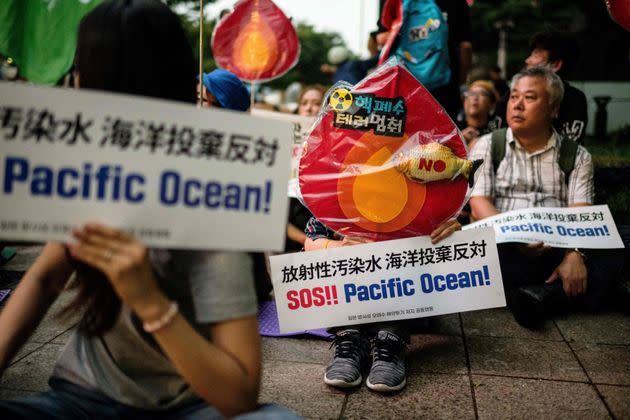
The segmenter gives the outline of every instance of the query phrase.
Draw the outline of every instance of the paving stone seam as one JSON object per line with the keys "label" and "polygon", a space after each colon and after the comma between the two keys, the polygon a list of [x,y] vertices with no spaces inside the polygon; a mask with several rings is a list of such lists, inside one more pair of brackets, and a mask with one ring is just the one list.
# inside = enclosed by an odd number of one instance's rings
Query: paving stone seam
{"label": "paving stone seam", "polygon": [[34,352],[40,349],[44,346],[48,344],[59,345],[66,345],[63,343],[53,343],[53,341],[70,330],[75,328],[76,324],[56,335],[47,341],[30,340],[26,342],[39,345],[37,348],[29,352],[23,356],[13,362],[8,366],[10,366],[23,359]]}
{"label": "paving stone seam", "polygon": [[344,414],[346,409],[349,398],[349,397],[351,394],[350,392],[346,392],[346,394],[343,401],[339,415],[337,418],[338,420],[342,420],[344,418]]}
{"label": "paving stone seam", "polygon": [[20,388],[14,388],[3,386],[1,388],[0,386],[0,390],[15,391],[30,392],[34,392],[39,393],[43,391],[40,389],[36,390]]}
{"label": "paving stone seam", "polygon": [[447,375],[461,375],[463,376],[468,374],[466,373],[462,373],[443,371],[431,370],[417,369],[416,372],[422,374],[428,374]]}
{"label": "paving stone seam", "polygon": [[630,348],[630,344],[611,343],[599,342],[589,342],[585,341],[571,340],[570,343],[579,344],[604,346],[613,347]]}
{"label": "paving stone seam", "polygon": [[500,374],[484,373],[473,373],[474,376],[481,376],[494,377],[516,379],[537,380],[541,381],[580,384],[593,385],[593,382],[575,380],[565,379],[558,379],[542,377],[525,376],[515,375]]}
{"label": "paving stone seam", "polygon": [[473,334],[468,334],[468,336],[476,338],[478,337],[483,338],[492,338],[503,339],[526,340],[533,341],[550,342],[562,342],[565,340],[559,339],[546,339],[538,338],[522,337],[495,335]]}
{"label": "paving stone seam", "polygon": [[71,330],[77,327],[78,324],[73,324],[73,325],[58,334],[47,342],[47,344],[66,344],[64,343],[53,343],[54,340]]}
{"label": "paving stone seam", "polygon": [[[324,368],[328,365],[325,364],[316,362],[299,360],[289,359],[291,360],[283,359],[265,359],[267,360],[263,360],[263,364],[266,363],[295,363],[300,364],[313,365],[320,366]],[[51,343],[54,344],[56,343]]]}
{"label": "paving stone seam", "polygon": [[623,388],[629,388],[630,390],[630,385],[626,384],[611,383],[599,382],[595,382],[592,384],[600,386],[609,386]]}
{"label": "paving stone seam", "polygon": [[459,322],[464,349],[468,379],[471,392],[471,396],[475,418],[477,420],[479,420],[479,417],[475,390],[470,360],[467,337],[464,330],[462,313],[458,313]]}
{"label": "paving stone seam", "polygon": [[559,326],[557,324],[555,320],[553,320],[553,323],[556,328],[561,336],[568,346],[571,352],[577,361],[579,365],[582,369],[587,378],[589,383],[594,390],[606,409],[609,415],[613,419],[617,419],[607,402],[603,395],[600,391],[596,384],[594,384],[592,379],[584,365],[578,356],[570,342],[566,338]]}
{"label": "paving stone seam", "polygon": [[39,346],[32,350],[26,353],[19,358],[16,359],[10,363],[7,369],[29,356],[33,353],[39,350],[44,347],[47,343],[31,342],[31,343],[39,345]]}

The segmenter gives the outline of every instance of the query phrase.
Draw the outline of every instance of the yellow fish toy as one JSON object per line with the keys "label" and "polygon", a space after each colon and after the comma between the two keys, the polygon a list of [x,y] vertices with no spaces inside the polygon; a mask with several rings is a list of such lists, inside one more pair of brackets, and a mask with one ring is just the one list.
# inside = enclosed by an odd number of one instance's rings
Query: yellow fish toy
{"label": "yellow fish toy", "polygon": [[481,159],[473,161],[460,158],[453,154],[451,149],[439,143],[429,143],[415,146],[411,149],[400,153],[396,156],[397,168],[410,179],[416,182],[423,183],[453,178],[460,174],[467,178],[469,186],[472,187],[474,180],[474,173],[484,161]]}

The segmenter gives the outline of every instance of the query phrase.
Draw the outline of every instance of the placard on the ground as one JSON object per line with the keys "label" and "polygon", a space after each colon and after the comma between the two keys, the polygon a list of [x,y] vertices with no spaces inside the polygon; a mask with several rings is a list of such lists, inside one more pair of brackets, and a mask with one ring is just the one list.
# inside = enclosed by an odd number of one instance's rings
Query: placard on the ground
{"label": "placard on the ground", "polygon": [[281,332],[285,333],[309,329],[415,318],[505,306],[505,299],[493,229],[487,228],[465,232],[458,232],[436,245],[432,245],[428,236],[275,256],[270,258],[273,285]]}
{"label": "placard on the ground", "polygon": [[230,111],[198,109],[193,105],[123,95],[0,83],[0,238],[10,240],[68,240],[68,228],[87,221],[99,221],[127,229],[151,246],[179,248],[261,250],[281,250],[284,244],[287,209],[286,187],[289,174],[293,128],[291,123],[264,119]]}

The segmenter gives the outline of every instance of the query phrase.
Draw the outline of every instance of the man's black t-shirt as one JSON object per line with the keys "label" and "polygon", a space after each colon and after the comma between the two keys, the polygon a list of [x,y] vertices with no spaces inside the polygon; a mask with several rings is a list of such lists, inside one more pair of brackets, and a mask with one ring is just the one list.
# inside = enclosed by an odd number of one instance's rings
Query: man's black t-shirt
{"label": "man's black t-shirt", "polygon": [[[567,82],[563,80],[564,90],[564,96],[560,106],[558,117],[553,121],[553,125],[557,132],[565,137],[581,143],[586,132],[586,128],[588,120],[587,105],[586,97],[582,91],[572,86]],[[506,115],[507,104],[509,97],[509,91],[497,105],[495,113],[501,118],[502,126],[507,126]]]}
{"label": "man's black t-shirt", "polygon": [[581,142],[585,134],[588,120],[587,105],[587,100],[583,92],[564,81],[564,96],[560,106],[558,118],[553,123],[556,130],[564,136],[575,141]]}

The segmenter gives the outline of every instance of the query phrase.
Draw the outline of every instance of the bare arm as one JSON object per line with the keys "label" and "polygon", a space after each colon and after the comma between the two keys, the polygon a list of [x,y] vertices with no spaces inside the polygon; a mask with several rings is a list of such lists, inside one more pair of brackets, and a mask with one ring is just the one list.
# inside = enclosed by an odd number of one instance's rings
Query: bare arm
{"label": "bare arm", "polygon": [[474,220],[480,220],[489,217],[493,216],[499,213],[494,205],[492,197],[479,196],[475,196],[470,198],[471,213]]}
{"label": "bare arm", "polygon": [[12,358],[34,330],[65,285],[73,270],[66,257],[64,246],[59,243],[48,243],[44,248],[41,254],[25,274],[15,291],[0,314],[0,373],[5,369]]}
{"label": "bare arm", "polygon": [[[588,274],[584,259],[580,253],[569,248],[566,252],[562,261],[550,276],[546,282],[549,283],[559,280],[562,282],[564,291],[567,296],[572,297],[578,296],[586,293],[587,287]],[[568,207],[581,207],[591,205],[588,203],[574,203]]]}
{"label": "bare arm", "polygon": [[[215,323],[210,326],[211,342],[197,332],[182,315],[177,314],[171,322],[152,333],[179,373],[197,394],[228,417],[251,410],[255,407],[259,389],[261,365],[261,347],[255,316]],[[145,245],[124,232],[101,225],[91,224],[73,232],[78,242],[68,245],[73,257],[102,271],[107,277],[118,296],[146,323],[151,323],[163,318],[170,308],[171,302],[158,286],[148,258],[148,250]]]}
{"label": "bare arm", "polygon": [[288,223],[287,228],[287,236],[292,240],[303,245],[306,239],[306,234],[301,230],[291,223]]}
{"label": "bare arm", "polygon": [[[261,372],[261,346],[256,317],[232,320],[213,324],[210,328],[212,343],[197,333],[183,316],[177,315],[173,322],[153,334],[156,339],[177,370],[197,394],[228,417],[253,410],[256,406],[259,389]],[[141,319],[149,320],[159,316],[168,309],[168,300],[162,295],[163,300],[157,300],[148,312],[138,313]]]}

